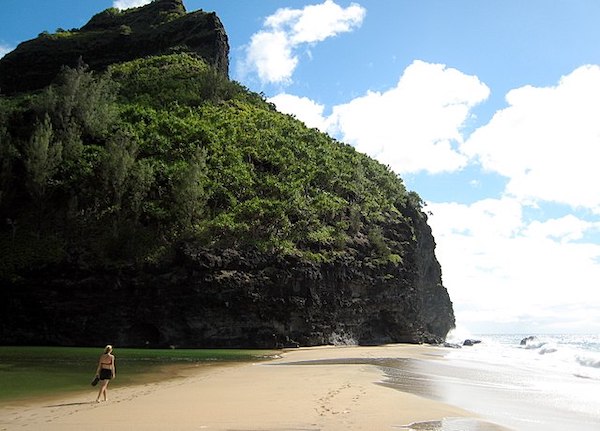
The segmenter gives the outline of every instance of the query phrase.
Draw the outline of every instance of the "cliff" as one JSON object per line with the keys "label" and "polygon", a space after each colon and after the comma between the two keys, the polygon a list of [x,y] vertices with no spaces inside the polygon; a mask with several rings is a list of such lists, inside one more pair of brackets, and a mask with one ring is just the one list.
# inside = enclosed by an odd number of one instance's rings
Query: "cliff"
{"label": "cliff", "polygon": [[122,346],[230,347],[271,348],[333,344],[440,343],[454,324],[451,300],[441,284],[439,264],[435,258],[431,234],[426,223],[417,222],[417,235],[404,266],[390,264],[373,267],[360,258],[344,258],[324,264],[318,264],[294,256],[230,249],[215,251],[193,242],[181,243],[173,260],[162,265],[128,266],[117,268],[83,268],[77,265],[60,265],[31,271],[26,279],[2,289],[0,305],[1,320],[0,339],[3,344],[102,345],[109,341]]}
{"label": "cliff", "polygon": [[[97,15],[72,37],[88,45],[84,50],[77,42],[51,43],[43,37],[32,44],[41,60],[37,76],[29,75],[14,91],[37,88],[54,79],[49,89],[0,97],[0,344],[91,345],[209,347],[274,347],[336,343],[440,342],[454,325],[453,305],[442,283],[440,266],[435,256],[435,242],[417,194],[406,190],[401,179],[389,168],[293,118],[280,113],[261,96],[226,78],[226,36],[215,14],[186,14],[181,1],[161,0],[142,8],[121,12],[109,10]],[[2,64],[3,76],[18,76],[30,67],[34,50],[27,43]],[[137,36],[135,45],[120,45],[106,37],[126,25]],[[53,78],[64,59],[76,60],[83,52],[95,71],[81,67],[65,69]],[[184,40],[185,50],[165,55],[150,55],[170,48]],[[157,48],[160,35],[170,34],[162,48]],[[208,35],[206,46],[191,35]],[[196,29],[187,33],[184,22]]]}
{"label": "cliff", "polygon": [[187,13],[182,0],[157,0],[147,6],[122,11],[112,8],[95,15],[82,29],[63,30],[53,34],[45,32],[35,39],[21,43],[16,49],[0,59],[0,93],[9,94],[40,89],[49,85],[64,66],[76,67],[80,62],[87,64],[92,70],[101,71],[106,69],[109,65],[147,56],[178,52],[186,52],[196,54],[225,76],[228,75],[229,62],[228,57],[229,51],[228,38],[221,22],[215,13],[199,11]]}

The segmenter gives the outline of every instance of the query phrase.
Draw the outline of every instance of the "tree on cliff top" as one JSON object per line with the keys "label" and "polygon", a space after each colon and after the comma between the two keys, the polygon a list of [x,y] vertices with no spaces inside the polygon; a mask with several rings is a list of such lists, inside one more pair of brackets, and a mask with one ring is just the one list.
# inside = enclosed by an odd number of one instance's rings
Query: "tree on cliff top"
{"label": "tree on cliff top", "polygon": [[[4,275],[14,274],[40,259],[40,241],[29,241],[36,231],[49,244],[47,260],[73,259],[107,263],[155,261],[168,257],[177,242],[193,240],[209,248],[239,247],[294,254],[321,261],[360,254],[374,261],[401,260],[405,246],[412,236],[409,214],[419,200],[407,193],[402,182],[389,168],[276,110],[260,96],[220,75],[198,58],[187,54],[173,54],[112,65],[106,73],[96,75],[82,67],[64,70],[56,82],[42,92],[0,99],[0,117],[5,119],[0,130],[1,179],[0,219],[15,222],[1,225],[0,249],[14,251],[0,269]],[[36,217],[36,209],[42,199],[46,202],[42,223]]]}

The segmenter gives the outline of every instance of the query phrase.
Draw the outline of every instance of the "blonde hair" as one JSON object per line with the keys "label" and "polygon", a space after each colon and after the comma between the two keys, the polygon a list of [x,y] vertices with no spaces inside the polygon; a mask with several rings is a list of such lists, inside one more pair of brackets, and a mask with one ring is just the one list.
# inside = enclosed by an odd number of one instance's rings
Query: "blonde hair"
{"label": "blonde hair", "polygon": [[107,354],[111,352],[113,348],[112,345],[106,345],[105,350],[104,348],[104,353]]}

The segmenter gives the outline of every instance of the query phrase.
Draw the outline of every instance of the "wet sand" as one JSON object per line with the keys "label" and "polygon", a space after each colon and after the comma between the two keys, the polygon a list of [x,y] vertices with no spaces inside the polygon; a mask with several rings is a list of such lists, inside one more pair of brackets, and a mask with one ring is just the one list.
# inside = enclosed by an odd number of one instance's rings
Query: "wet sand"
{"label": "wet sand", "polygon": [[278,359],[262,363],[239,363],[229,365],[181,369],[182,377],[160,382],[110,390],[108,402],[95,403],[96,390],[67,397],[0,407],[0,430],[132,430],[281,430],[360,430],[497,431],[503,429],[479,419],[473,413],[417,394],[418,388],[408,391],[391,388],[381,365],[385,360],[442,360],[445,350],[438,347],[407,345],[374,347],[322,347],[287,351]]}
{"label": "wet sand", "polygon": [[600,391],[600,381],[589,378],[579,378],[572,375],[556,372],[550,373],[545,369],[493,364],[479,361],[464,361],[453,359],[451,356],[442,361],[405,361],[387,360],[381,361],[380,365],[386,375],[385,385],[420,396],[460,406],[514,430],[525,431],[562,431],[566,430],[589,431],[600,431],[600,414],[598,398]]}

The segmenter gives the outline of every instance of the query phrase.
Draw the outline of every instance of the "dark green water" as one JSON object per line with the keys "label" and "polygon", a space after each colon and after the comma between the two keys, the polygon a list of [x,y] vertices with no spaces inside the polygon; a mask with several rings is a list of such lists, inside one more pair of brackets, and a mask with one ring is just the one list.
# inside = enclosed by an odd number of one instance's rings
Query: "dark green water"
{"label": "dark green water", "polygon": [[[23,400],[35,397],[87,390],[93,390],[90,383],[94,376],[99,356],[104,352],[102,348],[32,347],[14,347],[0,346],[0,402]],[[278,353],[273,351],[251,350],[176,349],[170,350],[148,349],[123,349],[115,348],[117,378],[111,382],[111,387],[125,386],[173,377],[174,373],[168,371],[183,365],[193,366],[226,362],[266,360],[273,357]]]}

